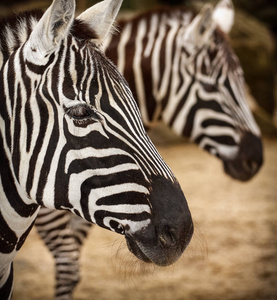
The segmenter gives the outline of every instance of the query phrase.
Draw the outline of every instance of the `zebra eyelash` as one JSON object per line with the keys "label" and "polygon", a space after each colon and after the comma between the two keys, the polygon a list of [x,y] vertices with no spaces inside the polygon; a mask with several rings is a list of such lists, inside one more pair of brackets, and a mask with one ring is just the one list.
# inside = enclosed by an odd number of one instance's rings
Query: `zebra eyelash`
{"label": "zebra eyelash", "polygon": [[71,108],[66,109],[65,113],[72,119],[75,125],[81,127],[85,127],[90,124],[101,121],[102,119],[96,109],[92,106],[85,104],[78,104],[78,105],[70,107]]}

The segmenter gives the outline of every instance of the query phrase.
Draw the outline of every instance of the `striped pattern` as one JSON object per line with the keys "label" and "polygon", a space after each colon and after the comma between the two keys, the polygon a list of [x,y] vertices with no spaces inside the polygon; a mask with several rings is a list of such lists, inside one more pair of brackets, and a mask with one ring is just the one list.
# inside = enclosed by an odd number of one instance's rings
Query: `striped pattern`
{"label": "striped pattern", "polygon": [[[54,0],[52,5],[43,16],[39,13],[28,13],[3,21],[0,27],[0,113],[0,196],[1,200],[0,213],[0,299],[10,299],[12,287],[12,271],[11,264],[15,255],[25,240],[32,226],[40,205],[53,209],[67,210],[93,223],[126,236],[132,252],[143,259],[152,261],[158,264],[171,263],[177,259],[188,243],[192,233],[192,224],[185,198],[173,174],[161,157],[145,132],[138,108],[125,81],[112,63],[106,59],[96,45],[98,37],[109,24],[104,20],[99,32],[94,32],[89,25],[80,19],[73,21],[75,1]],[[165,252],[164,262],[161,259],[163,251],[168,251],[167,246],[148,249],[147,245],[140,245],[140,230],[154,227],[155,206],[155,188],[161,181],[165,194],[170,191],[173,201],[184,209],[182,213],[189,224],[188,240],[179,245],[172,253]],[[115,14],[122,1],[105,1],[87,11],[83,18],[92,13],[92,19],[110,18],[111,14]],[[108,10],[104,15],[101,11],[101,7]],[[57,253],[56,257],[62,262],[62,256]],[[41,217],[41,222],[45,222],[45,218]],[[58,272],[63,272],[62,265]],[[76,252],[68,243],[71,250]],[[51,249],[51,240],[48,244]]]}
{"label": "striped pattern", "polygon": [[192,22],[193,15],[191,12],[176,10],[170,11],[166,10],[139,16],[129,21],[118,22],[120,37],[114,35],[105,44],[107,56],[113,60],[127,80],[138,101],[144,124],[150,128],[157,120],[161,119],[179,135],[188,136],[201,147],[222,158],[232,158],[237,155],[242,132],[247,131],[259,137],[260,132],[245,101],[243,73],[238,60],[228,43],[223,33],[218,29],[214,30],[207,44],[200,48],[186,48],[185,34]]}
{"label": "striped pattern", "polygon": [[[247,105],[244,93],[244,83],[243,72],[236,56],[228,43],[228,39],[217,23],[217,28],[212,28],[207,41],[198,40],[198,44],[203,47],[194,47],[193,43],[185,35],[190,29],[197,35],[193,22],[197,17],[192,11],[186,10],[167,10],[155,11],[140,15],[127,21],[123,20],[118,22],[118,33],[109,37],[104,44],[108,57],[112,59],[127,80],[138,103],[145,126],[150,128],[161,119],[178,134],[188,137],[202,148],[214,155],[236,167],[238,159],[241,162],[237,171],[228,174],[233,177],[242,180],[248,179],[255,175],[262,162],[262,156],[260,132]],[[67,291],[63,299],[69,299],[72,292],[79,279],[79,266],[77,261],[71,257],[71,252],[63,251],[69,245],[79,252],[91,225],[72,215],[62,214],[43,208],[39,213],[36,224],[39,233],[44,241],[55,257],[63,254],[68,267],[59,272],[59,260],[55,259],[57,275],[57,291],[62,290]],[[214,16],[220,17],[226,13],[225,6],[232,9],[232,5],[229,0],[224,0],[219,3],[214,12]],[[68,231],[65,235],[68,240],[64,244],[60,238],[63,233],[59,225],[66,226]],[[78,222],[79,229],[70,230],[70,222]],[[248,160],[252,161],[253,169],[246,165],[241,163]],[[247,152],[251,144],[257,157]],[[65,280],[69,276],[75,280]],[[248,137],[242,142],[243,136]],[[232,20],[222,25],[230,24]],[[257,166],[253,165],[257,160]],[[51,236],[50,242],[47,236]]]}
{"label": "striped pattern", "polygon": [[79,265],[80,253],[81,247],[88,232],[91,227],[91,223],[87,222],[80,218],[64,211],[53,210],[46,208],[42,208],[39,212],[39,218],[37,218],[35,225],[42,239],[53,256],[55,261],[56,283],[55,291],[56,295],[55,299],[68,299],[72,298],[72,294],[75,287],[78,283],[80,279]]}

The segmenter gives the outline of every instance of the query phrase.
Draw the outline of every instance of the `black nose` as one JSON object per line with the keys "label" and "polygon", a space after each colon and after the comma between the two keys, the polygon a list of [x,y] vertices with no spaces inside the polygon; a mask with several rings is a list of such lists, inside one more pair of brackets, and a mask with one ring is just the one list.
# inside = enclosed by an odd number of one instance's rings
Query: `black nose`
{"label": "black nose", "polygon": [[184,195],[177,181],[172,181],[172,180],[156,176],[151,183],[151,193],[148,201],[151,203],[151,213],[150,222],[148,226],[134,233],[125,233],[127,243],[129,250],[139,258],[147,262],[151,262],[161,266],[166,266],[175,262],[182,254],[188,245],[193,235],[193,221]]}
{"label": "black nose", "polygon": [[179,221],[175,224],[169,224],[167,220],[162,220],[157,227],[157,234],[159,241],[162,246],[166,248],[168,247],[172,247],[178,245],[183,245],[183,250],[186,248],[190,241],[193,234],[194,228],[193,223],[190,217],[187,217],[183,222]]}
{"label": "black nose", "polygon": [[177,261],[189,244],[193,234],[194,228],[192,220],[188,216],[188,220],[181,225],[178,221],[178,228],[174,225],[169,225],[166,220],[162,220],[158,227],[152,224],[138,232],[132,235],[128,234],[125,234],[127,244],[130,251],[143,261],[153,263],[160,266],[167,266]]}
{"label": "black nose", "polygon": [[242,181],[246,181],[251,179],[258,172],[261,167],[263,163],[263,147],[261,138],[248,132],[245,132],[239,146],[239,152],[237,156],[233,159],[224,161],[224,166],[225,172],[235,179],[241,180]]}

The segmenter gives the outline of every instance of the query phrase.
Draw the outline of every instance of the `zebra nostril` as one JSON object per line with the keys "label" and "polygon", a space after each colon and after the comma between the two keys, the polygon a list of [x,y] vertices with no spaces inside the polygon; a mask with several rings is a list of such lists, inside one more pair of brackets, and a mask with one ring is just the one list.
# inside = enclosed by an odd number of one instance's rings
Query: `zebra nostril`
{"label": "zebra nostril", "polygon": [[249,172],[255,172],[258,168],[259,167],[258,163],[253,160],[244,160],[242,163],[242,165],[244,169],[245,170]]}
{"label": "zebra nostril", "polygon": [[177,240],[176,234],[174,229],[167,225],[165,225],[161,231],[159,235],[159,240],[163,246],[172,246],[176,244]]}

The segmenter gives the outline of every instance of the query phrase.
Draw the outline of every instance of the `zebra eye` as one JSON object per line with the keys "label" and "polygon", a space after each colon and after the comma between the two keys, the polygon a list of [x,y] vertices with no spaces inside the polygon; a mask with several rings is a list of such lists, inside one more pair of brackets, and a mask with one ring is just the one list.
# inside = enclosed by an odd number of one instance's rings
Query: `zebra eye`
{"label": "zebra eye", "polygon": [[80,104],[69,108],[66,112],[66,113],[69,117],[73,119],[75,125],[81,127],[85,127],[90,124],[94,123],[101,120],[101,118],[99,114],[94,107],[90,106],[86,104]]}

